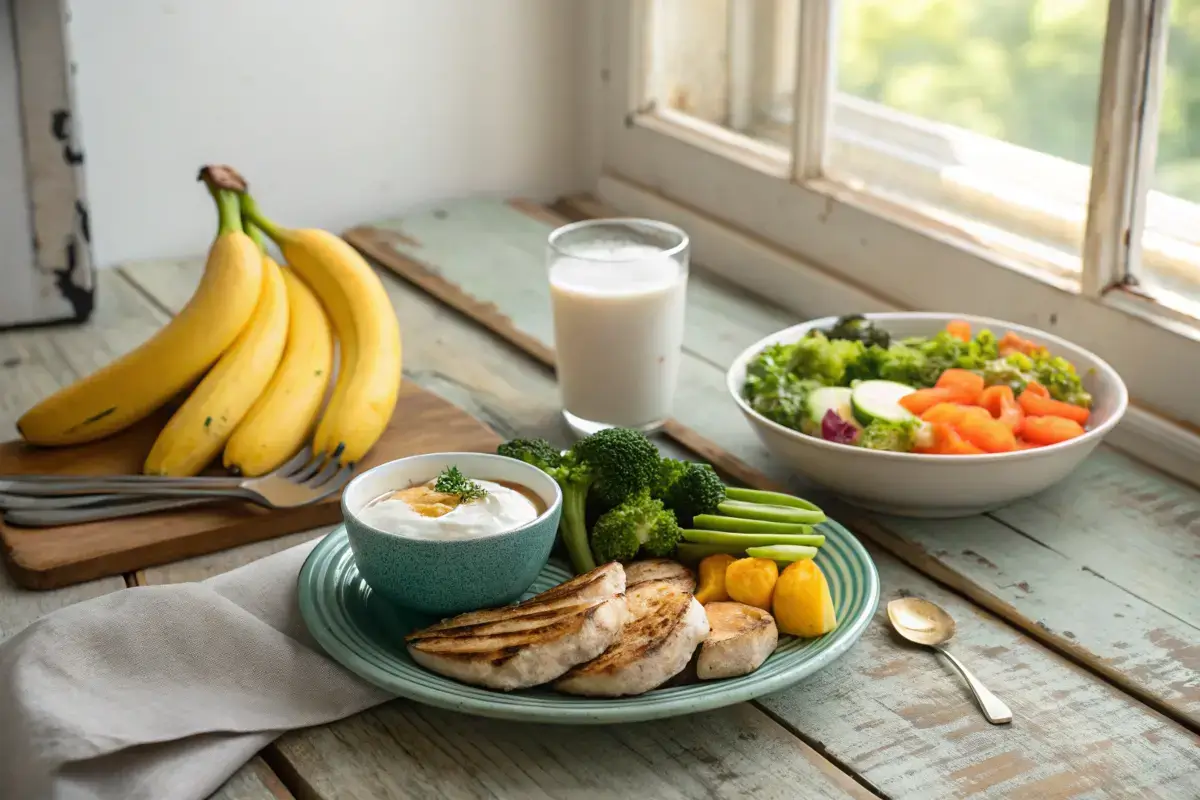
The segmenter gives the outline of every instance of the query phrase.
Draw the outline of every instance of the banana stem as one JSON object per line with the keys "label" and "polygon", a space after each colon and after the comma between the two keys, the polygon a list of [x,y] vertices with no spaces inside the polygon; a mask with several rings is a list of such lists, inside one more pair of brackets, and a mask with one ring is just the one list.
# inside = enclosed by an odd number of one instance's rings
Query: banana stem
{"label": "banana stem", "polygon": [[217,204],[219,223],[218,235],[233,232],[244,232],[239,196],[247,188],[244,180],[233,168],[223,165],[207,165],[200,170],[198,179],[204,183]]}
{"label": "banana stem", "polygon": [[250,238],[256,243],[261,252],[266,253],[266,241],[260,228],[249,221],[245,221],[244,224],[245,231]]}
{"label": "banana stem", "polygon": [[219,222],[218,235],[233,232],[244,232],[239,201],[236,193],[226,189],[221,189],[209,184],[209,189],[217,205]]}
{"label": "banana stem", "polygon": [[281,234],[279,227],[263,215],[254,199],[247,193],[241,193],[240,198],[241,214],[264,232],[272,239],[278,242]]}

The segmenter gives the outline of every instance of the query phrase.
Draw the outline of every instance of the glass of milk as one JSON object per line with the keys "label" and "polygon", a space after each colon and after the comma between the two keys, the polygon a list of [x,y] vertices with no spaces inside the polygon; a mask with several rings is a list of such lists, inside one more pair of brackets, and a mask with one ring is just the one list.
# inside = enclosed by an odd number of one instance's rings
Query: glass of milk
{"label": "glass of milk", "polygon": [[690,241],[683,231],[666,223],[641,219],[586,220],[558,228],[548,238],[548,258],[558,375],[566,420],[576,435],[587,435],[605,427],[628,427],[650,432],[660,427],[670,415],[681,357]]}

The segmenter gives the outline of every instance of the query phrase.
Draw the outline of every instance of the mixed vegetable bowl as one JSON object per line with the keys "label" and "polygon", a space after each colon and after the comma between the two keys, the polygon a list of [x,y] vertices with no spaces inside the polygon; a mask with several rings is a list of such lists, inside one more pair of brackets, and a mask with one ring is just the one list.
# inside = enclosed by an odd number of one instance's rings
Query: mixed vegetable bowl
{"label": "mixed vegetable bowl", "polygon": [[966,321],[953,321],[935,335],[896,339],[865,316],[842,316],[827,330],[814,330],[794,343],[768,345],[748,363],[741,395],[752,409],[775,423],[827,441],[869,449],[943,455],[972,455],[1008,452],[1057,444],[1084,435],[1093,402],[1073,364],[1040,344],[1010,332],[999,338],[986,328],[974,332]]}

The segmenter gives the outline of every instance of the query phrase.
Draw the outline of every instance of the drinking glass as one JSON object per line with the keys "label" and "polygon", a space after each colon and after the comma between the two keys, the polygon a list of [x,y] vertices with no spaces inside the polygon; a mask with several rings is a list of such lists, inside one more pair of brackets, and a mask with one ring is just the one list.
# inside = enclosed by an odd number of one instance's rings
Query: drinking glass
{"label": "drinking glass", "polygon": [[648,432],[658,429],[670,415],[681,359],[690,246],[686,233],[671,224],[645,219],[602,219],[573,223],[552,231],[548,241],[548,264],[552,303],[558,379],[562,394],[564,418],[576,435],[584,436],[606,427],[629,427]]}

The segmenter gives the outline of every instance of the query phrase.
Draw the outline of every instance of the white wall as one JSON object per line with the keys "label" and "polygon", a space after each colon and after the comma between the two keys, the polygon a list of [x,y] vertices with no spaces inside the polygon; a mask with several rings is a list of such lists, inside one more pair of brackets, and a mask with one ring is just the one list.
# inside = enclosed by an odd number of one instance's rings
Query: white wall
{"label": "white wall", "polygon": [[95,259],[103,267],[125,260],[194,254],[205,250],[215,226],[211,202],[194,177],[203,162],[229,162],[244,173],[266,211],[285,225],[339,228],[395,214],[436,200],[479,193],[547,197],[585,187],[587,169],[579,149],[581,118],[577,88],[584,65],[585,13],[575,0],[69,0],[78,120],[82,134]]}

